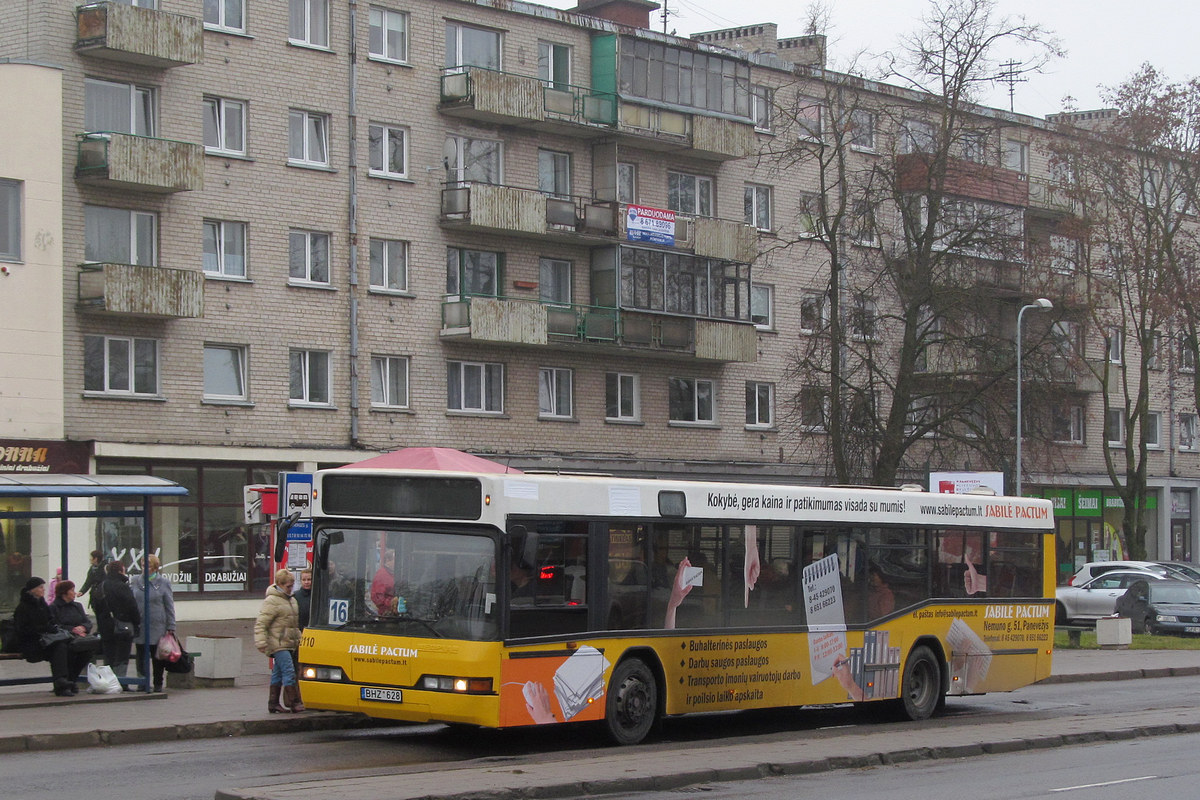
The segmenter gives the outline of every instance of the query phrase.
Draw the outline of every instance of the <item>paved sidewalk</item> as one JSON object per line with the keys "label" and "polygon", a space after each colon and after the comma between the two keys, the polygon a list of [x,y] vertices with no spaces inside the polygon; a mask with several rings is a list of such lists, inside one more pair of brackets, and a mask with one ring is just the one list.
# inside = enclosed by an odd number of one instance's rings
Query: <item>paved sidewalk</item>
{"label": "paved sidewalk", "polygon": [[[73,698],[54,698],[48,684],[0,688],[0,752],[59,749],[137,742],[248,735],[304,730],[335,729],[374,724],[357,715],[323,712],[267,715],[266,706],[269,677],[267,659],[253,648],[251,620],[188,623],[181,631],[182,636],[239,636],[243,644],[242,668],[232,688],[171,689],[164,694],[127,693],[115,696],[80,694]],[[1179,675],[1200,675],[1200,651],[1059,650],[1055,653],[1053,671],[1047,682],[1125,679]],[[0,677],[42,676],[47,670],[46,664],[29,664],[19,661],[0,661]]]}

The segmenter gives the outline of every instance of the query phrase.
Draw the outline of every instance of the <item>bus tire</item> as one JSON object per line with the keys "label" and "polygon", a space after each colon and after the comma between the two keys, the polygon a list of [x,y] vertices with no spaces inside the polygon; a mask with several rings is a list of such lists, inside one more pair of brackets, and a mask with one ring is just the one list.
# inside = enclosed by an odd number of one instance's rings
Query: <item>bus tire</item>
{"label": "bus tire", "polygon": [[617,745],[631,745],[639,743],[646,737],[657,721],[658,715],[658,686],[652,671],[641,659],[635,657],[622,660],[613,671],[607,692],[605,721],[609,735]]}
{"label": "bus tire", "polygon": [[927,720],[937,710],[943,694],[940,662],[934,653],[926,646],[919,646],[911,652],[904,669],[899,706],[905,718],[915,721]]}

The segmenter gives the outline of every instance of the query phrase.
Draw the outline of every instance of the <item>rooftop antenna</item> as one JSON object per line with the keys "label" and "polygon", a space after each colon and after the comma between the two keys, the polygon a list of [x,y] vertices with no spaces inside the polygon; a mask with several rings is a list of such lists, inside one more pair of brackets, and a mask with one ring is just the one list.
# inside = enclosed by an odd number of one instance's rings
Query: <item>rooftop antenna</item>
{"label": "rooftop antenna", "polygon": [[669,14],[667,0],[663,0],[662,5],[661,16],[664,35],[668,33],[667,27]]}
{"label": "rooftop antenna", "polygon": [[1014,103],[1015,91],[1015,87],[1017,83],[1027,82],[1027,78],[1023,77],[1019,68],[1021,64],[1015,61],[1007,61],[1000,64],[1002,70],[994,79],[995,81],[1007,84],[1010,103],[1010,112],[1015,112]]}

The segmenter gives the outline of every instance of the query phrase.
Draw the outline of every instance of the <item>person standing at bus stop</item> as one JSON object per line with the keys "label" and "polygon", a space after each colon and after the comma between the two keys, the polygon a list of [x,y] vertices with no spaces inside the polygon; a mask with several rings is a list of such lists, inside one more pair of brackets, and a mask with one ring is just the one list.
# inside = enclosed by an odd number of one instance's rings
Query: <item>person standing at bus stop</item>
{"label": "person standing at bus stop", "polygon": [[[149,655],[152,661],[153,681],[152,692],[162,692],[165,662],[155,657],[158,642],[168,632],[175,633],[176,623],[172,584],[160,571],[161,563],[158,555],[150,554],[143,561],[143,573],[134,577],[131,582],[131,589],[144,626],[149,629]],[[139,677],[144,677],[146,662],[145,630],[142,631],[136,645],[137,670]],[[149,595],[147,603],[146,590],[149,584]]]}
{"label": "person standing at bus stop", "polygon": [[[255,645],[258,651],[273,658],[269,690],[268,712],[273,714],[288,711],[296,714],[306,710],[301,700],[291,652],[298,648],[300,638],[298,605],[292,594],[295,580],[288,568],[281,568],[276,572],[274,584],[268,588],[256,620],[254,629]],[[279,701],[284,694],[283,704]]]}

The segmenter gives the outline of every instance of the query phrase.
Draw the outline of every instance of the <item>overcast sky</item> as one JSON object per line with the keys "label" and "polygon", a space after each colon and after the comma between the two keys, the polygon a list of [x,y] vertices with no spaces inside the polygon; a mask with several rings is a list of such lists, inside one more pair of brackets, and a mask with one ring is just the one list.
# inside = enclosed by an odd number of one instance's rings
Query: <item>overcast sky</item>
{"label": "overcast sky", "polygon": [[[1127,78],[1144,62],[1150,62],[1171,80],[1183,80],[1200,74],[1200,58],[1196,42],[1200,26],[1200,3],[1190,0],[998,0],[998,12],[1012,16],[1021,16],[1055,33],[1067,55],[1050,63],[1041,75],[1029,75],[1027,82],[1016,85],[1015,111],[1040,117],[1063,110],[1062,97],[1071,94],[1080,110],[1103,108],[1099,86],[1115,86]],[[928,0],[825,0],[832,9],[828,66],[840,69],[858,52],[879,53],[895,49],[901,34],[915,30],[928,7]],[[665,0],[672,13],[667,27],[678,35],[763,22],[776,22],[780,38],[803,35],[808,0]],[[1009,108],[1007,87],[1000,87],[984,101],[989,106]],[[560,8],[574,7],[574,0],[539,0],[545,4]],[[661,16],[653,14],[651,28],[662,30]],[[1020,58],[1022,53],[1004,54],[999,59]]]}

